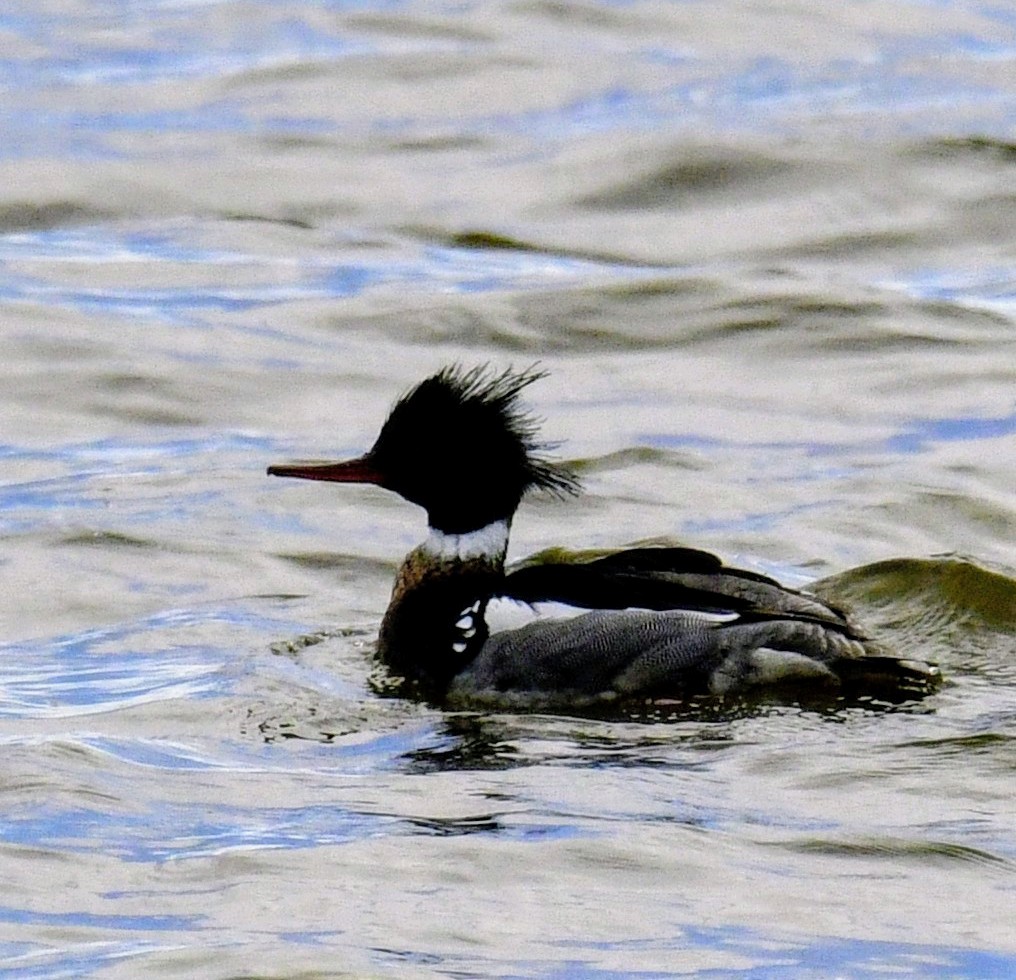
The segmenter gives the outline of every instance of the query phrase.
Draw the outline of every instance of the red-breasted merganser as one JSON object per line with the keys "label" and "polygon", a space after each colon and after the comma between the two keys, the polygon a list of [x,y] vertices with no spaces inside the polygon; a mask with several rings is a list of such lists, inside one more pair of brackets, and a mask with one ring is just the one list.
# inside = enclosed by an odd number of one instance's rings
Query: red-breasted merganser
{"label": "red-breasted merganser", "polygon": [[[485,368],[448,367],[421,382],[395,403],[372,448],[364,456],[344,462],[273,465],[268,474],[331,482],[376,484],[426,509],[429,536],[403,560],[380,631],[377,654],[400,689],[440,704],[539,709],[586,709],[782,685],[906,697],[927,695],[941,679],[934,665],[892,657],[863,636],[839,609],[758,573],[726,567],[712,554],[688,548],[640,546],[587,561],[527,563],[506,575],[505,559],[511,522],[524,494],[536,488],[562,497],[578,492],[578,480],[567,467],[546,457],[536,421],[519,407],[519,392],[544,374],[540,371],[491,373]],[[576,607],[573,618],[539,619],[519,628],[497,633],[488,622],[494,606],[507,601],[532,608],[545,601]]]}

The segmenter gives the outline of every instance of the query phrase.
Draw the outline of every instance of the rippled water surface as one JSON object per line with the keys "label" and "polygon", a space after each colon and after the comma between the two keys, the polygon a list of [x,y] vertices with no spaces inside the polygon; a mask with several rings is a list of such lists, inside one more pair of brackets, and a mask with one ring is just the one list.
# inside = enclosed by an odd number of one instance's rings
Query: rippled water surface
{"label": "rippled water surface", "polygon": [[[914,976],[1016,976],[1016,142],[1016,14],[1008,5],[973,2],[683,3],[55,2],[0,11],[0,334],[4,359],[0,440],[0,876],[0,969],[18,977],[498,977],[571,978]],[[263,467],[285,457],[337,457],[366,448],[393,397],[450,361],[543,366],[551,373],[528,397],[587,485],[579,501],[530,500],[517,517],[510,554],[667,537],[835,596],[902,652],[939,661],[948,681],[936,697],[906,706],[725,704],[657,722],[623,723],[550,716],[454,715],[372,693],[370,649],[397,560],[423,533],[421,512],[376,490],[269,482]]]}

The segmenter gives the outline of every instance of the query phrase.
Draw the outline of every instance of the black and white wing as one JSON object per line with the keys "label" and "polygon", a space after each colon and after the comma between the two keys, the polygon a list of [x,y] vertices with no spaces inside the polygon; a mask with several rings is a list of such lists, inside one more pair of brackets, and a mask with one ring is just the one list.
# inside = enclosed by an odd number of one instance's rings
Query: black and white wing
{"label": "black and white wing", "polygon": [[638,609],[662,611],[680,610],[745,616],[788,617],[819,622],[861,638],[843,612],[806,593],[784,587],[774,579],[756,572],[729,567],[713,554],[695,549],[674,547],[646,547],[623,550],[587,561],[532,561],[506,576],[502,592],[503,596],[532,605],[542,602],[564,603],[583,609]]}

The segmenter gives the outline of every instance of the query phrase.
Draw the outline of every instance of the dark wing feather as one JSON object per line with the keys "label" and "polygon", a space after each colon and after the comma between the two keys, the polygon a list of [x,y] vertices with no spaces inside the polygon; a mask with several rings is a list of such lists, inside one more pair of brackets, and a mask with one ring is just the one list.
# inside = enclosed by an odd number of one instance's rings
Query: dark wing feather
{"label": "dark wing feather", "polygon": [[684,548],[637,548],[611,554],[587,563],[553,562],[529,564],[507,575],[501,592],[504,596],[532,604],[544,601],[562,602],[588,609],[615,609],[684,610],[715,613],[734,613],[749,621],[765,618],[790,618],[820,623],[852,635],[857,635],[844,614],[813,596],[781,586],[776,580],[755,572],[724,566],[720,559],[707,552]]}

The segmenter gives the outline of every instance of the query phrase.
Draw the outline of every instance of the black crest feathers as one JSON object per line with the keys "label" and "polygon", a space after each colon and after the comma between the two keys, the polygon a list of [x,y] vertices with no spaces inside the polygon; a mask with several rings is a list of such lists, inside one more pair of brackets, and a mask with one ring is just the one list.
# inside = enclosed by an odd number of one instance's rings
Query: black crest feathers
{"label": "black crest feathers", "polygon": [[477,529],[496,519],[510,518],[525,492],[537,488],[561,496],[578,492],[578,479],[565,467],[542,454],[553,447],[539,441],[539,420],[519,406],[519,393],[546,374],[537,368],[496,373],[484,365],[466,369],[454,364],[420,382],[395,404],[368,456],[384,477],[383,485],[427,509],[433,527],[456,533]]}

